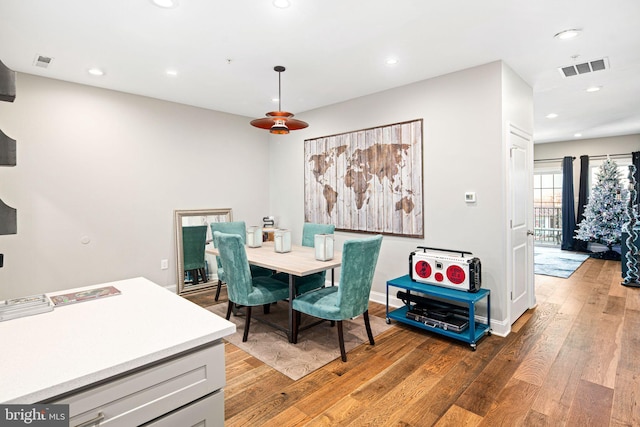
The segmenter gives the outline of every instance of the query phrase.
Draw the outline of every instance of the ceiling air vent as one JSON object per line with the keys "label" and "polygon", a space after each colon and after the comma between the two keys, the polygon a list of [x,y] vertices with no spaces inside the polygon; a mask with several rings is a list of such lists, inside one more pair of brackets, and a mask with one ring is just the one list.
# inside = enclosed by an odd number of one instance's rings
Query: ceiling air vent
{"label": "ceiling air vent", "polygon": [[600,59],[559,68],[559,70],[564,77],[570,77],[602,70],[609,69],[608,57]]}
{"label": "ceiling air vent", "polygon": [[44,68],[48,68],[53,59],[54,58],[37,55],[34,61],[34,65],[40,67]]}

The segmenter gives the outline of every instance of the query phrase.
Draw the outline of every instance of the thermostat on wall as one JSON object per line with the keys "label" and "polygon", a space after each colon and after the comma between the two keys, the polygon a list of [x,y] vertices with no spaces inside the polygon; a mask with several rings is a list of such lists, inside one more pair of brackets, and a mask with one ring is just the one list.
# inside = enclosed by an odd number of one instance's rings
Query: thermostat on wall
{"label": "thermostat on wall", "polygon": [[466,192],[465,195],[465,202],[468,203],[475,203],[476,201],[476,193],[474,192]]}

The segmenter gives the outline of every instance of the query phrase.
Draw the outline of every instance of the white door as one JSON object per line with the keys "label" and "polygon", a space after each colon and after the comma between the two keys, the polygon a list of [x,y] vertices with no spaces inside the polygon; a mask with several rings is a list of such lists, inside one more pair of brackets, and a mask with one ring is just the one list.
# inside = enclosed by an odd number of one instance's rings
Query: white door
{"label": "white door", "polygon": [[508,275],[510,282],[509,287],[510,293],[509,318],[512,325],[528,308],[535,306],[535,300],[533,266],[533,201],[532,178],[532,157],[533,145],[531,135],[509,124],[508,144],[509,154],[508,176],[509,212],[509,226],[507,252],[508,256]]}

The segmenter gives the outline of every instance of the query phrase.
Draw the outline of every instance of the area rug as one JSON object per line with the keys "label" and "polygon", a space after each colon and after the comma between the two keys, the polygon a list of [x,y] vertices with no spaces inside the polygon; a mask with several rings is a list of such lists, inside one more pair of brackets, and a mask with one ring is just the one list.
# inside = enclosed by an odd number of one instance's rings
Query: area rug
{"label": "area rug", "polygon": [[590,255],[574,252],[561,250],[557,248],[540,247],[536,246],[534,250],[534,273],[536,274],[564,278],[569,278],[582,264]]}
{"label": "area rug", "polygon": [[[305,330],[299,332],[297,345],[289,343],[285,333],[253,318],[262,317],[278,325],[286,326],[288,318],[288,304],[285,300],[271,306],[270,314],[264,315],[261,307],[254,308],[247,342],[241,342],[244,331],[245,316],[241,313],[236,316],[232,315],[230,319],[236,326],[236,332],[229,336],[225,337],[226,340],[292,379],[297,380],[339,357],[340,353],[337,331],[337,326],[331,327],[329,322],[324,322]],[[356,319],[343,321],[343,329],[346,352],[368,341],[363,317],[359,315]],[[369,315],[369,319],[374,337],[392,327],[379,317]],[[227,303],[222,303],[206,308],[210,311],[222,317],[226,317]],[[317,320],[302,314],[302,327]]]}

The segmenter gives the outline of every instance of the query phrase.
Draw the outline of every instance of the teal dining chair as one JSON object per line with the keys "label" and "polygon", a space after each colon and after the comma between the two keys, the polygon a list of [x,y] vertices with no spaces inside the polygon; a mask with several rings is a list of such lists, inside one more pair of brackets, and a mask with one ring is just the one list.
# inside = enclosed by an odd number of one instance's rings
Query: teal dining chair
{"label": "teal dining chair", "polygon": [[219,256],[225,276],[228,296],[228,307],[225,319],[229,319],[234,306],[245,306],[245,324],[243,338],[243,342],[247,341],[251,319],[252,307],[257,306],[265,306],[288,297],[289,289],[288,285],[278,280],[264,276],[254,277],[251,272],[247,258],[244,240],[239,235],[223,233],[217,231],[212,234],[214,242],[219,251]]}
{"label": "teal dining chair", "polygon": [[[296,291],[296,295],[298,295],[317,289],[324,287],[326,282],[326,271],[320,272],[305,276],[300,277],[296,277],[295,283]],[[335,225],[331,224],[326,224],[304,223],[303,225],[302,246],[310,247],[314,247],[315,239],[315,234],[334,234],[335,229]],[[289,275],[285,273],[276,273],[273,278],[284,281],[288,283],[289,279]]]}
{"label": "teal dining chair", "polygon": [[344,345],[344,338],[342,321],[355,317],[362,313],[370,345],[375,344],[370,325],[368,313],[369,296],[383,236],[378,235],[369,238],[346,240],[343,246],[339,286],[331,287],[326,287],[300,295],[293,300],[292,307],[295,313],[294,318],[293,342],[296,343],[302,313],[322,319],[336,321],[338,326],[338,335],[342,361],[347,361]]}
{"label": "teal dining chair", "polygon": [[197,284],[200,276],[203,282],[208,282],[205,266],[205,252],[207,225],[201,225],[199,226],[182,226],[183,253],[183,270],[191,275],[192,280],[192,284]]}
{"label": "teal dining chair", "polygon": [[[222,233],[235,234],[241,237],[242,245],[246,244],[246,223],[243,221],[234,221],[230,222],[224,222],[210,223],[212,234],[218,231]],[[223,283],[226,283],[224,270],[221,265],[220,258],[216,256],[218,282],[215,297],[215,301],[218,301],[221,289]],[[274,271],[257,266],[250,266],[252,276],[256,277],[261,276],[270,276],[274,274]],[[218,248],[214,239],[214,247]]]}

